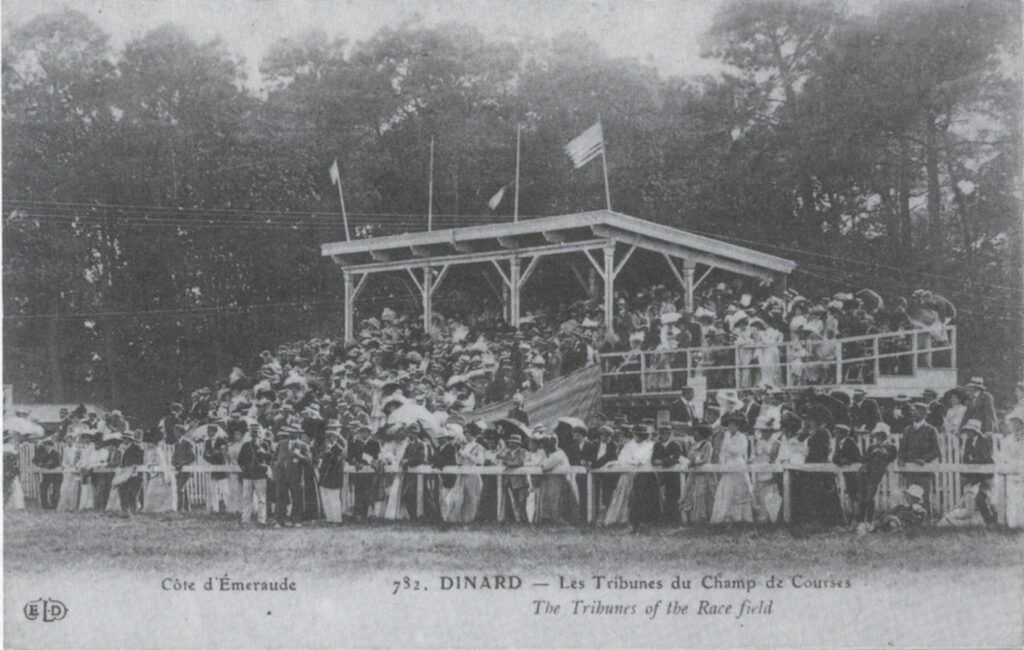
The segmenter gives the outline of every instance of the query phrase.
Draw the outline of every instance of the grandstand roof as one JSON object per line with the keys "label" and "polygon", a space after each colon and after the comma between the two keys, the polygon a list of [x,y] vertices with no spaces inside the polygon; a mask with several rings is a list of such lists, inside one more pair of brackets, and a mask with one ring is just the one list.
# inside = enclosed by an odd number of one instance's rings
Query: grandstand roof
{"label": "grandstand roof", "polygon": [[344,269],[362,273],[421,267],[426,265],[461,264],[526,256],[601,249],[610,244],[623,244],[746,275],[771,278],[780,274],[790,274],[796,263],[783,258],[609,210],[600,210],[573,214],[534,218],[520,221],[411,233],[321,244],[321,255],[330,257]]}

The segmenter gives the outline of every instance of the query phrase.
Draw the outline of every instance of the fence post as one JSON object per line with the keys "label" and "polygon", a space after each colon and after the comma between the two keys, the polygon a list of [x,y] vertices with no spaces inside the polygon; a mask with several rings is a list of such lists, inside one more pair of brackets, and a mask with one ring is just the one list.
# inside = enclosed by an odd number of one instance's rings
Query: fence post
{"label": "fence post", "polygon": [[734,386],[737,390],[741,387],[740,384],[740,373],[741,375],[740,366],[740,346],[735,344],[734,349],[733,359],[734,365],[734,377],[735,381]]}
{"label": "fence post", "polygon": [[873,339],[873,353],[874,359],[873,363],[874,367],[873,376],[873,383],[877,386],[880,375],[880,361],[879,357],[880,353],[880,336],[876,335]]}
{"label": "fence post", "polygon": [[789,523],[791,519],[791,476],[788,468],[783,468],[783,518],[784,522]]}
{"label": "fence post", "polygon": [[640,374],[641,394],[646,394],[646,352],[641,350],[640,355]]}
{"label": "fence post", "polygon": [[841,509],[841,513],[843,516],[844,523],[846,521],[847,503],[845,483],[845,473],[841,470],[837,472],[838,486],[838,491]]}
{"label": "fence post", "polygon": [[840,386],[843,382],[843,346],[842,339],[835,339],[837,343],[836,347],[837,351],[836,368],[836,384]]}
{"label": "fence post", "polygon": [[594,522],[595,516],[595,503],[594,486],[595,484],[593,474],[588,467],[586,475],[587,501],[586,507],[587,509],[587,523],[589,524]]}
{"label": "fence post", "polygon": [[497,500],[496,505],[496,518],[498,522],[503,522],[505,519],[505,496],[503,486],[503,474],[498,474],[496,477]]}
{"label": "fence post", "polygon": [[422,517],[424,513],[424,485],[425,479],[423,474],[417,474],[416,481],[416,517]]}
{"label": "fence post", "polygon": [[913,376],[916,376],[918,361],[918,336],[916,331],[910,335],[911,341],[911,372]]}
{"label": "fence post", "polygon": [[1009,511],[1007,502],[1008,492],[1008,473],[1001,473],[996,475],[999,488],[998,498],[1000,503],[1000,507],[998,516],[1000,524],[1007,525],[1009,521],[1008,517]]}
{"label": "fence post", "polygon": [[957,331],[955,326],[949,328],[949,337],[951,356],[951,369],[956,370],[957,366],[956,351],[956,335]]}

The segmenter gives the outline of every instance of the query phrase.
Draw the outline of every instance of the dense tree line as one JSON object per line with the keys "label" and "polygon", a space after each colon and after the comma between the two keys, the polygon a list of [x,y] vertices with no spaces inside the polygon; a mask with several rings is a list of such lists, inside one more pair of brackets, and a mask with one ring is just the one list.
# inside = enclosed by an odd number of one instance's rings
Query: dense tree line
{"label": "dense tree line", "polygon": [[[927,286],[949,297],[961,309],[961,372],[988,376],[1004,396],[1019,371],[1020,317],[1020,142],[1020,6],[1009,0],[884,2],[877,13],[850,15],[833,3],[786,0],[738,0],[723,7],[705,38],[705,55],[725,62],[727,73],[708,78],[666,78],[645,62],[610,57],[596,44],[575,39],[516,43],[493,42],[462,24],[386,29],[364,42],[351,43],[316,32],[275,43],[260,63],[263,88],[254,91],[239,59],[218,42],[198,43],[172,24],[141,35],[118,50],[87,16],[67,10],[46,14],[8,31],[3,42],[4,372],[23,400],[93,400],[148,415],[175,396],[252,360],[261,348],[291,339],[339,332],[341,276],[318,253],[319,242],[344,238],[336,194],[326,170],[337,157],[356,236],[425,228],[428,141],[435,139],[434,208],[438,227],[510,218],[511,200],[489,215],[486,200],[512,178],[516,124],[523,124],[522,215],[549,215],[603,207],[603,191],[597,166],[573,172],[560,147],[600,115],[605,128],[615,209],[629,214],[723,237],[798,261],[797,283],[838,291],[870,286],[892,294]],[[366,308],[411,297],[397,281],[381,281],[367,296]]]}

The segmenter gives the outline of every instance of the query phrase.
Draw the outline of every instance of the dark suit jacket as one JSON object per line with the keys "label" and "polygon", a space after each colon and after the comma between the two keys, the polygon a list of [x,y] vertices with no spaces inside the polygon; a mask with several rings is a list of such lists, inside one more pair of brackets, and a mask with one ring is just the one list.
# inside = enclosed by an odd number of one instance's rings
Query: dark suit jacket
{"label": "dark suit jacket", "polygon": [[[991,438],[983,434],[981,435],[973,435],[965,444],[962,462],[965,464],[993,464],[993,446]],[[972,484],[988,480],[992,478],[992,474],[964,474],[965,481]]]}
{"label": "dark suit jacket", "polygon": [[869,398],[865,398],[858,404],[851,404],[850,409],[851,424],[854,430],[866,430],[871,431],[878,422],[882,420],[880,410],[876,401]]}
{"label": "dark suit jacket", "polygon": [[591,467],[596,469],[597,468],[603,467],[609,463],[617,459],[619,450],[616,443],[611,441],[606,444],[605,453],[596,459],[593,463]]}
{"label": "dark suit jacket", "polygon": [[911,462],[932,462],[938,459],[940,455],[937,433],[936,429],[927,423],[923,423],[920,425],[912,424],[904,431],[899,450],[899,459],[900,463]]}
{"label": "dark suit jacket", "polygon": [[837,442],[832,462],[836,465],[842,466],[861,462],[861,453],[858,444],[852,435],[843,438]]}
{"label": "dark suit jacket", "polygon": [[969,419],[977,419],[981,421],[982,425],[982,431],[988,433],[995,430],[996,422],[996,414],[992,395],[986,391],[981,391],[966,407],[961,424],[962,427]]}
{"label": "dark suit jacket", "polygon": [[121,467],[141,466],[144,462],[144,453],[142,448],[136,443],[133,442],[128,444],[123,453],[121,460]]}

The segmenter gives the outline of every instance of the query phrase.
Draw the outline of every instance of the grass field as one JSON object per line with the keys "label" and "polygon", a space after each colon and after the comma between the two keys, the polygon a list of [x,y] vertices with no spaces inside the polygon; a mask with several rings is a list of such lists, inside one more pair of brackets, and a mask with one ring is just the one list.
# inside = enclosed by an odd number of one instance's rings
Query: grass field
{"label": "grass field", "polygon": [[931,529],[918,533],[856,535],[843,531],[799,533],[783,528],[752,527],[657,529],[633,537],[625,529],[499,526],[467,526],[448,528],[411,524],[369,524],[334,527],[308,526],[302,529],[241,529],[234,518],[201,514],[138,515],[131,517],[100,513],[56,513],[33,511],[4,515],[5,570],[22,573],[51,570],[55,557],[65,566],[83,570],[128,570],[229,569],[250,566],[287,566],[296,571],[356,575],[388,570],[432,570],[457,568],[464,571],[527,570],[539,567],[573,569],[605,567],[684,570],[713,566],[737,571],[818,567],[847,571],[899,570],[908,572],[973,568],[1021,568],[1021,535],[1005,531]]}

